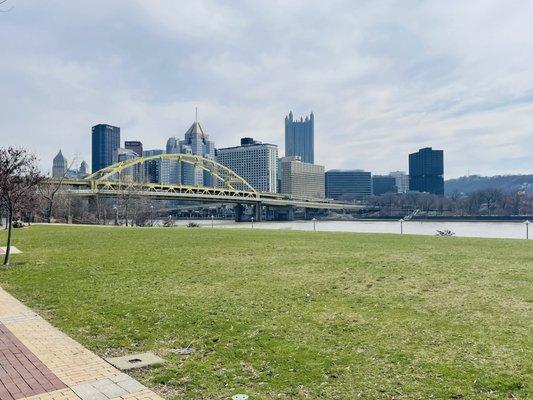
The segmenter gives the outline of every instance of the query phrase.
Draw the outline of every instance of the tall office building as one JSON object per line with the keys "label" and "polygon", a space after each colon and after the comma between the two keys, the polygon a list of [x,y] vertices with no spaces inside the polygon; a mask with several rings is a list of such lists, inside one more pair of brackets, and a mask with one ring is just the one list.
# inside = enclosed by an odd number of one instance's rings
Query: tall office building
{"label": "tall office building", "polygon": [[[154,159],[150,160],[144,162],[144,167],[143,174],[145,182],[154,183],[163,183],[161,180],[161,167],[163,160],[159,158]],[[142,153],[143,157],[150,157],[159,155],[164,154],[164,150],[158,149],[154,149],[152,150],[147,150]]]}
{"label": "tall office building", "polygon": [[389,176],[391,176],[395,178],[396,182],[397,192],[400,193],[407,193],[408,190],[409,192],[409,175],[404,171],[394,171],[389,173]]}
{"label": "tall office building", "polygon": [[88,174],[88,164],[84,161],[82,161],[80,165],[80,166],[79,170],[80,174]]}
{"label": "tall office building", "polygon": [[[182,184],[182,165],[179,161],[175,160],[167,159],[162,159],[160,167],[160,177],[161,183],[168,184]],[[179,139],[174,136],[168,139],[166,145],[166,154],[177,154],[182,152],[180,148]]]}
{"label": "tall office building", "polygon": [[66,159],[63,155],[60,149],[58,153],[54,158],[53,161],[52,173],[52,177],[56,178],[60,178],[64,177],[66,173],[68,168],[68,164]]}
{"label": "tall office building", "polygon": [[389,193],[397,193],[398,191],[396,184],[396,178],[392,176],[374,175],[372,178],[372,192],[374,196],[377,196]]}
{"label": "tall office building", "polygon": [[372,181],[370,172],[362,170],[342,170],[334,169],[327,171],[325,174],[326,186],[326,197],[331,199],[340,200],[363,200],[371,196],[372,192]]}
{"label": "tall office building", "polygon": [[281,184],[281,193],[288,194],[296,197],[307,198],[324,198],[325,192],[324,166],[317,165],[302,162],[297,155],[292,157],[284,157],[281,161],[281,171],[282,175]]}
{"label": "tall office building", "polygon": [[124,148],[133,151],[140,157],[143,155],[143,146],[142,142],[138,141],[125,141],[124,144]]}
{"label": "tall office building", "polygon": [[285,157],[300,156],[302,163],[314,163],[314,114],[312,113],[304,119],[294,120],[292,111],[285,118]]}
{"label": "tall office building", "polygon": [[[197,155],[214,160],[215,156],[215,146],[214,142],[209,140],[209,136],[203,129],[199,122],[195,121],[187,131],[184,140],[180,142],[181,152]],[[182,180],[184,184],[196,186],[214,186],[214,181],[210,173],[199,168],[197,168],[191,165],[187,165],[182,172]]]}
{"label": "tall office building", "polygon": [[276,192],[277,176],[277,163],[278,149],[277,145],[263,143],[256,141],[251,138],[242,138],[240,146],[217,149],[216,156],[217,162],[231,169],[248,182],[256,190],[262,192]]}
{"label": "tall office building", "polygon": [[[209,136],[205,132],[199,122],[195,121],[187,131],[183,141],[173,136],[167,140],[166,151],[169,154],[191,154],[213,159],[215,158],[215,147],[214,142],[209,140]],[[210,173],[191,164],[185,163],[180,163],[174,160],[163,160],[161,167],[161,178],[164,183],[179,184],[195,186],[214,186],[214,180]]]}
{"label": "tall office building", "polygon": [[[141,166],[138,164],[133,166],[123,169],[120,174],[116,178],[123,180],[128,180],[141,181]],[[140,156],[132,150],[123,148],[118,148],[116,152],[116,158],[117,162],[121,162],[131,160]]]}
{"label": "tall office building", "polygon": [[79,176],[79,177],[83,179],[89,175],[88,170],[88,164],[84,161],[81,162],[78,172]]}
{"label": "tall office building", "polygon": [[424,192],[440,195],[444,195],[444,180],[443,175],[444,171],[443,160],[443,150],[434,150],[430,147],[421,149],[417,152],[409,155],[409,189],[413,191]]}
{"label": "tall office building", "polygon": [[100,124],[92,127],[92,171],[95,172],[116,162],[116,157],[117,151],[120,146],[120,129],[121,128],[105,124]]}

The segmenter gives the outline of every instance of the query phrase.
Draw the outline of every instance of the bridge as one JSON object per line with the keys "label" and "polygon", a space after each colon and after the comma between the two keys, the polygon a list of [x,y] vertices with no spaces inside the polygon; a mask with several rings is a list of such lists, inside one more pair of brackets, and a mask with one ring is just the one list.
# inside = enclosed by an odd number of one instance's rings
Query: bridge
{"label": "bridge", "polygon": [[[346,203],[324,199],[300,198],[288,195],[256,191],[246,180],[230,169],[212,159],[192,154],[162,154],[148,157],[138,157],[116,163],[100,170],[82,179],[57,179],[53,178],[46,181],[47,185],[57,185],[61,192],[73,195],[91,197],[97,196],[106,197],[118,197],[123,196],[148,198],[162,200],[183,200],[216,203],[236,203],[236,217],[244,204],[254,206],[256,220],[261,220],[261,207],[270,207],[278,209],[286,209],[290,219],[291,210],[298,208],[321,210],[333,210],[347,212],[354,212],[370,208],[361,204]],[[188,166],[195,174],[211,176],[212,186],[177,184],[153,183],[146,180],[144,174],[146,164],[152,162],[166,163],[174,168]]]}

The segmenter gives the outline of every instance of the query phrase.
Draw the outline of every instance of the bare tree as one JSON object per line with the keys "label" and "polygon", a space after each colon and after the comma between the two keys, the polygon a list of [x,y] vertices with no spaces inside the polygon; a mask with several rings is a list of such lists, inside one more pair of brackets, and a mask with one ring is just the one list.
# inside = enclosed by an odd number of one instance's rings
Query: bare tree
{"label": "bare tree", "polygon": [[[1,7],[0,8],[0,12],[8,12],[12,10],[13,8],[14,7],[10,7],[6,9],[5,9]],[[2,6],[6,4],[8,0],[0,0],[0,6]]]}
{"label": "bare tree", "polygon": [[8,215],[8,226],[7,245],[3,264],[8,266],[12,234],[12,227],[13,217],[20,204],[28,200],[36,186],[40,184],[45,178],[40,172],[36,164],[37,159],[33,154],[22,148],[14,148],[10,147],[6,149],[0,147],[0,199],[3,206],[7,209]]}
{"label": "bare tree", "polygon": [[47,202],[47,206],[46,219],[48,223],[51,223],[53,209],[54,205],[54,201],[57,194],[61,188],[66,177],[69,171],[72,167],[76,161],[76,159],[73,159],[66,169],[62,176],[54,183],[50,183],[42,184],[38,186],[40,194]]}

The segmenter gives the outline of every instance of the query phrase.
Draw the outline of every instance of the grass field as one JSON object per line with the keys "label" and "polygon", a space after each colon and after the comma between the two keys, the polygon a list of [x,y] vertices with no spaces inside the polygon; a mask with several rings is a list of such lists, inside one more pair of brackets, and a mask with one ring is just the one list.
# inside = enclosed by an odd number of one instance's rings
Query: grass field
{"label": "grass field", "polygon": [[[15,243],[25,254],[13,256],[12,268],[0,271],[0,285],[43,315],[55,325],[102,356],[148,351],[156,352],[167,360],[166,365],[134,373],[136,378],[171,399],[227,399],[235,393],[248,393],[251,399],[453,399],[532,398],[533,243],[524,241],[365,234],[274,231],[243,229],[190,229],[35,226],[15,232]],[[177,356],[172,350],[189,346],[196,348],[195,355]]]}

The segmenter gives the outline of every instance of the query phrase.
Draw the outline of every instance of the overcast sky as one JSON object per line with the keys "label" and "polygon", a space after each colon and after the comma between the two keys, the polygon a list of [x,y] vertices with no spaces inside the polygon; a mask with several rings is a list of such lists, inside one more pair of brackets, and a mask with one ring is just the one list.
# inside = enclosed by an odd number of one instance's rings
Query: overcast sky
{"label": "overcast sky", "polygon": [[362,168],[377,173],[408,169],[407,154],[427,145],[445,151],[445,178],[474,174],[533,173],[533,1],[408,1],[281,1],[75,0],[8,0],[0,14],[0,145],[23,145],[36,151],[45,170],[51,170],[51,160],[60,147],[69,159],[75,155],[90,162],[91,126],[100,122],[121,126],[122,140],[142,140],[145,149],[163,148],[169,135],[181,137],[194,120],[194,107],[198,106],[200,120],[217,147],[237,145],[242,135],[278,144],[283,155],[285,114],[291,110],[297,116],[315,113],[315,161],[329,168]]}

